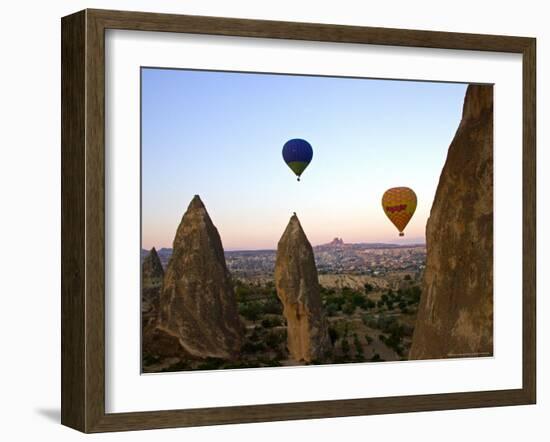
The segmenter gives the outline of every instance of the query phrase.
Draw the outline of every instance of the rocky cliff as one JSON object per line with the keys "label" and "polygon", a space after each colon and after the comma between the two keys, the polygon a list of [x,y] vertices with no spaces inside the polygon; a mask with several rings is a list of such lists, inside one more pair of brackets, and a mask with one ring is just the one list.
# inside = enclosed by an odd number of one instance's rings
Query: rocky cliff
{"label": "rocky cliff", "polygon": [[493,87],[484,85],[469,85],[464,102],[462,119],[448,152],[426,228],[427,258],[422,295],[410,355],[410,359],[426,359],[468,356],[491,355],[493,350],[493,114]]}
{"label": "rocky cliff", "polygon": [[180,223],[173,244],[173,252],[166,270],[160,301],[160,314],[158,329],[178,339],[184,353],[190,357],[232,359],[238,355],[243,341],[243,330],[239,319],[235,295],[225,260],[220,236],[199,196],[195,196],[191,202]]}
{"label": "rocky cliff", "polygon": [[323,313],[317,272],[312,248],[304,232],[296,215],[293,215],[278,244],[275,268],[275,281],[277,294],[283,305],[284,313],[287,323],[287,347],[292,358],[299,362],[321,361],[331,349],[331,345],[327,330],[327,324]]}

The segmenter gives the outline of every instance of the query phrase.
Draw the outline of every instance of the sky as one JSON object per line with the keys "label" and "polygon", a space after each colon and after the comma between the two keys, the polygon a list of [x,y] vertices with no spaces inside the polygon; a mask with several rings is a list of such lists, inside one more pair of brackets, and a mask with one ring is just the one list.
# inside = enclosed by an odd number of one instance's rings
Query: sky
{"label": "sky", "polygon": [[[338,236],[348,243],[364,242],[417,243],[425,241],[425,227],[449,145],[460,122],[466,84],[328,77],[142,68],[142,248],[171,247],[176,230],[189,203],[195,194],[199,194],[219,232],[226,250],[275,249],[292,213],[296,212],[312,245],[323,244]],[[383,212],[380,199],[387,188],[408,186],[415,191],[418,201],[417,209],[402,238]],[[281,158],[283,143],[292,138],[305,138],[313,147],[313,159],[299,181]]]}

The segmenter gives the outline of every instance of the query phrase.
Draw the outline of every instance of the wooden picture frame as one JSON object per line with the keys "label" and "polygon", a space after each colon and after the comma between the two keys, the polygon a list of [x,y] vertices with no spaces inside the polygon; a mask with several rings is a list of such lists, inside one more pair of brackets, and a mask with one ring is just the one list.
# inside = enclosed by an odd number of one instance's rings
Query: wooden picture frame
{"label": "wooden picture frame", "polygon": [[[536,159],[535,123],[536,107],[536,76],[535,69],[536,41],[532,38],[302,23],[99,10],[86,10],[62,18],[62,402],[61,423],[84,432],[97,432],[333,417],[528,404],[535,404],[536,396]],[[116,29],[316,41],[516,53],[522,55],[523,73],[523,295],[523,385],[520,389],[290,403],[106,414],[105,407],[105,147],[105,29]]]}

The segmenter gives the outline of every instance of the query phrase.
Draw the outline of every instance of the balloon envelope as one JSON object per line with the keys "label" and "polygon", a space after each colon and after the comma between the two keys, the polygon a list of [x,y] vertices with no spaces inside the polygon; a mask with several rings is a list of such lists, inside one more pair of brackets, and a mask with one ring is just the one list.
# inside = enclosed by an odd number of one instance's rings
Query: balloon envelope
{"label": "balloon envelope", "polygon": [[412,217],[417,207],[417,197],[413,190],[407,187],[396,187],[387,190],[382,197],[382,206],[386,215],[399,231],[400,236],[404,235],[403,231]]}
{"label": "balloon envelope", "polygon": [[291,139],[284,144],[282,152],[283,158],[286,163],[289,167],[299,178],[311,161],[313,156],[313,150],[310,144],[306,140],[300,139]]}

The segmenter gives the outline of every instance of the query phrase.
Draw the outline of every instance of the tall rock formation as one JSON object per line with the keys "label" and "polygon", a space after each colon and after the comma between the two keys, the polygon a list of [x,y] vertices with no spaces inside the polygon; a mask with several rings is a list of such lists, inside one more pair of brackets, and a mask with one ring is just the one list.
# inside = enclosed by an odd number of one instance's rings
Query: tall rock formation
{"label": "tall rock formation", "polygon": [[427,258],[422,295],[410,355],[410,359],[425,359],[485,355],[492,355],[493,347],[493,87],[486,85],[469,85],[464,102],[462,119],[448,152],[426,228]]}
{"label": "tall rock formation", "polygon": [[166,270],[160,302],[160,315],[158,329],[178,339],[185,354],[190,357],[197,358],[212,357],[226,359],[234,359],[239,353],[243,338],[243,330],[238,314],[236,299],[225,260],[221,239],[200,198],[197,194],[191,202],[179,225],[173,244],[173,252]]}
{"label": "tall rock formation", "polygon": [[142,355],[170,357],[174,357],[181,356],[182,351],[179,343],[177,339],[157,329],[160,306],[160,298],[164,275],[164,270],[161,263],[160,258],[155,248],[152,248],[148,255],[143,259],[141,272],[142,282],[141,288],[142,292],[141,313],[142,311]]}
{"label": "tall rock formation", "polygon": [[141,287],[142,295],[142,313],[145,319],[152,320],[156,320],[156,314],[158,314],[160,293],[162,288],[162,284],[164,275],[164,271],[159,257],[154,246],[143,261],[141,274],[142,278],[142,283]]}
{"label": "tall rock formation", "polygon": [[293,215],[278,244],[275,268],[275,281],[277,293],[284,307],[284,313],[287,323],[287,344],[290,355],[295,361],[310,362],[323,359],[327,353],[331,351],[331,346],[321,302],[317,271],[314,258],[313,250],[304,232],[296,215]]}
{"label": "tall rock formation", "polygon": [[145,258],[142,263],[142,281],[145,285],[158,287],[162,285],[162,280],[164,276],[164,270],[161,263],[160,258],[154,246]]}

